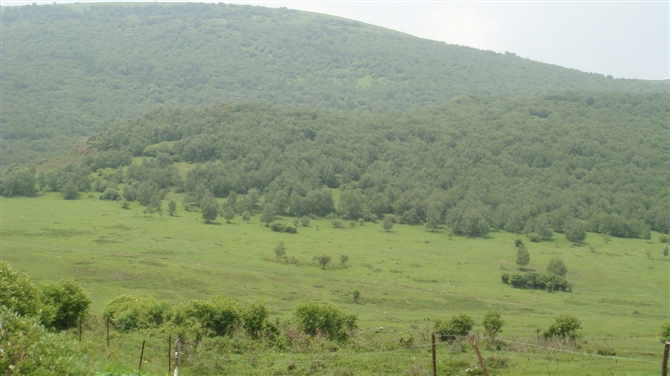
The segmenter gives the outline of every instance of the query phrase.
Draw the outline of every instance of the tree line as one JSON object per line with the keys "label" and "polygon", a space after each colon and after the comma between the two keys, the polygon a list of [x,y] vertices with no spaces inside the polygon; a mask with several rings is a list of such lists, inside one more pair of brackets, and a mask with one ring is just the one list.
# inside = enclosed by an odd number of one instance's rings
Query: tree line
{"label": "tree line", "polygon": [[[564,92],[533,98],[460,97],[442,105],[402,112],[313,110],[257,104],[228,105],[212,108],[160,109],[128,122],[121,122],[88,141],[88,147],[98,153],[84,157],[82,163],[35,175],[35,185],[31,180],[35,170],[20,168],[4,171],[1,186],[3,196],[33,194],[35,189],[58,190],[70,181],[78,190],[112,188],[122,190],[123,198],[148,205],[154,195],[160,200],[169,189],[186,193],[185,205],[200,206],[204,197],[229,198],[231,209],[240,214],[255,210],[294,217],[335,215],[348,220],[376,220],[392,213],[401,224],[430,223],[433,228],[445,223],[453,233],[481,237],[493,228],[526,234],[537,242],[551,237],[554,232],[567,232],[578,242],[586,230],[624,237],[648,238],[651,230],[668,233],[670,226],[667,185],[668,175],[668,145],[661,140],[668,129],[668,95],[652,94],[608,94],[584,92]],[[174,165],[178,162],[188,162],[188,172],[182,176]],[[242,202],[251,191],[257,206]],[[332,190],[340,191],[336,201]]]}

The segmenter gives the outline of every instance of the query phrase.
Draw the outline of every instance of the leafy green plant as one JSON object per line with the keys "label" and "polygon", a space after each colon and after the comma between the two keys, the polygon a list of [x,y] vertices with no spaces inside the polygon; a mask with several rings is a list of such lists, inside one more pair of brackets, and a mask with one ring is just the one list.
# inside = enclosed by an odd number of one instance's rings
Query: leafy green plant
{"label": "leafy green plant", "polygon": [[305,302],[297,305],[293,312],[293,317],[298,327],[305,333],[313,336],[319,333],[327,335],[329,339],[339,341],[345,341],[356,327],[357,316],[343,313],[338,307],[331,304],[321,304],[314,302]]}
{"label": "leafy green plant", "polygon": [[48,312],[46,317],[42,320],[45,326],[61,330],[76,327],[80,320],[86,316],[91,303],[91,299],[81,286],[72,281],[62,281],[58,283],[51,283],[45,284],[40,287],[40,299],[43,305],[43,311]]}
{"label": "leafy green plant", "polygon": [[502,318],[502,314],[498,311],[489,311],[484,314],[482,322],[484,328],[484,332],[490,339],[494,339],[497,334],[500,333],[503,326],[505,322]]}
{"label": "leafy green plant", "polygon": [[435,325],[434,323],[435,332],[439,337],[441,341],[447,341],[451,342],[457,339],[468,334],[474,325],[475,323],[471,316],[464,313],[455,314],[450,320],[436,320]]}
{"label": "leafy green plant", "polygon": [[575,339],[578,335],[577,331],[581,328],[581,320],[574,316],[569,314],[561,314],[556,316],[552,324],[547,330],[542,333],[545,338],[558,338],[562,340],[571,339]]}

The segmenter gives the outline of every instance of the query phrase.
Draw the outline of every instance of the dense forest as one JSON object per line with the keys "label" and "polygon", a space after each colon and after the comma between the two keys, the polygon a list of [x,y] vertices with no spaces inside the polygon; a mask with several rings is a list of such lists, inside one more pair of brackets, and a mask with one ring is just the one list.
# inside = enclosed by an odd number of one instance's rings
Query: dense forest
{"label": "dense forest", "polygon": [[[206,108],[159,109],[131,121],[120,121],[88,141],[84,162],[37,175],[28,185],[28,191],[21,191],[20,175],[35,176],[34,171],[18,168],[3,178],[2,194],[31,194],[35,186],[44,190],[62,191],[67,183],[79,190],[118,190],[127,199],[150,205],[153,196],[160,198],[169,189],[186,192],[186,205],[199,205],[204,197],[226,197],[239,212],[253,210],[260,194],[273,214],[326,216],[330,214],[353,220],[374,220],[392,212],[400,222],[414,224],[422,222],[446,223],[455,234],[483,237],[491,228],[530,234],[541,240],[568,226],[582,226],[585,230],[626,237],[649,237],[651,230],[667,233],[670,228],[668,200],[668,94],[625,94],[588,92],[563,92],[528,98],[459,96],[443,104],[400,112],[360,110],[344,111],[254,104],[222,105]],[[192,164],[184,179],[173,163],[182,161]],[[337,206],[332,194],[333,187],[340,190]],[[97,171],[97,180],[92,183],[88,173]],[[132,164],[133,157],[146,157]]]}
{"label": "dense forest", "polygon": [[94,134],[119,118],[131,119],[159,107],[211,105],[218,102],[227,103],[252,102],[336,109],[400,110],[443,103],[459,95],[530,96],[563,89],[629,92],[667,92],[667,83],[613,79],[523,59],[511,53],[501,54],[427,40],[345,19],[297,11],[221,4],[55,5],[2,7],[2,91],[3,95],[2,132],[2,165],[31,162],[55,156],[71,148],[78,140]]}

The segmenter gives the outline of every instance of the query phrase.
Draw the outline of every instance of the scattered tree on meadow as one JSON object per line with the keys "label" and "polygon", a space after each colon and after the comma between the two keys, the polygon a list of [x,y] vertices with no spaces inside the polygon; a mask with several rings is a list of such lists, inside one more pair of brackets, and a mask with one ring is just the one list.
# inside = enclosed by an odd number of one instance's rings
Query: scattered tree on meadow
{"label": "scattered tree on meadow", "polygon": [[346,264],[347,263],[349,258],[348,255],[341,254],[340,257],[340,261],[342,265]]}
{"label": "scattered tree on meadow", "polygon": [[274,205],[270,204],[266,204],[263,209],[260,219],[261,223],[265,223],[266,228],[270,223],[274,221],[275,210]]}
{"label": "scattered tree on meadow", "polygon": [[218,214],[218,210],[216,202],[212,201],[208,201],[203,204],[201,209],[202,211],[202,219],[207,223],[209,223],[217,219]]}
{"label": "scattered tree on meadow", "polygon": [[465,336],[470,332],[475,323],[471,316],[464,313],[455,314],[450,320],[435,320],[435,332],[439,337],[441,341],[454,341],[460,337]]}
{"label": "scattered tree on meadow", "polygon": [[572,219],[565,224],[563,228],[566,239],[574,243],[578,243],[584,241],[586,236],[586,222],[576,219]]}
{"label": "scattered tree on meadow", "polygon": [[556,316],[554,322],[547,330],[542,333],[545,338],[558,338],[562,340],[571,339],[575,339],[578,335],[577,331],[581,328],[581,320],[574,316],[569,314],[561,314]]}
{"label": "scattered tree on meadow", "polygon": [[73,200],[78,198],[79,196],[79,192],[77,188],[72,181],[68,181],[61,189],[61,193],[64,199],[69,200]]}
{"label": "scattered tree on meadow", "polygon": [[430,206],[427,211],[426,214],[426,220],[425,224],[427,228],[433,231],[438,227],[441,221],[441,213],[440,209],[436,206]]}
{"label": "scattered tree on meadow", "polygon": [[249,221],[251,215],[249,211],[244,211],[242,214],[242,219],[245,221]]}
{"label": "scattered tree on meadow", "polygon": [[170,200],[168,204],[168,211],[170,216],[174,216],[176,214],[177,210],[177,204],[174,200]]}
{"label": "scattered tree on meadow", "polygon": [[667,257],[670,253],[670,249],[667,245],[663,250],[663,256]]}
{"label": "scattered tree on meadow", "polygon": [[327,265],[331,262],[331,257],[327,255],[323,255],[318,257],[318,262],[321,266],[322,270],[325,270]]}
{"label": "scattered tree on meadow", "polygon": [[567,268],[563,261],[560,259],[551,259],[548,264],[547,267],[547,273],[549,273],[565,277],[567,273]]}
{"label": "scattered tree on meadow", "polygon": [[358,303],[360,299],[361,294],[359,290],[353,290],[352,294],[353,300],[354,303]]}
{"label": "scattered tree on meadow", "polygon": [[286,247],[284,241],[280,241],[275,248],[274,251],[277,259],[279,259],[283,256],[285,255]]}
{"label": "scattered tree on meadow", "polygon": [[492,341],[497,334],[501,332],[501,329],[504,324],[504,320],[503,320],[499,311],[489,311],[485,313],[483,319],[482,324],[484,328],[484,332]]}
{"label": "scattered tree on meadow", "polygon": [[528,265],[530,261],[530,255],[528,251],[524,245],[520,245],[517,250],[516,263],[521,268]]}
{"label": "scattered tree on meadow", "polygon": [[230,222],[235,216],[235,212],[231,206],[224,206],[222,211],[223,211],[222,215],[224,219],[225,219],[227,223],[232,223]]}
{"label": "scattered tree on meadow", "polygon": [[384,216],[383,227],[384,231],[387,232],[391,231],[393,227],[395,220],[394,216],[390,215],[386,215]]}

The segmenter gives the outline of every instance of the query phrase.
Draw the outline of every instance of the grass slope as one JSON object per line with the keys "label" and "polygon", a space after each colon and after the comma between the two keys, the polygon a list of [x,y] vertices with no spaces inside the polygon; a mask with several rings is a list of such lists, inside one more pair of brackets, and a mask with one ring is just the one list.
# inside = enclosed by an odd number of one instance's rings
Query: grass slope
{"label": "grass slope", "polygon": [[[613,347],[619,356],[639,358],[654,362],[660,357],[661,349],[655,336],[662,321],[668,318],[669,269],[656,233],[650,241],[614,238],[606,245],[603,237],[589,233],[585,243],[574,247],[557,233],[554,241],[539,243],[526,242],[531,254],[530,268],[543,272],[550,258],[562,258],[569,268],[567,279],[575,285],[573,293],[548,293],[541,291],[515,289],[501,283],[499,260],[506,260],[506,271],[515,270],[515,234],[497,232],[484,239],[449,238],[445,230],[429,232],[423,227],[395,225],[393,232],[384,233],[380,224],[367,223],[353,228],[334,229],[327,220],[313,221],[296,235],[280,234],[260,225],[257,216],[247,223],[237,216],[230,225],[220,218],[212,225],[203,224],[199,213],[180,211],[176,217],[145,216],[136,204],[124,211],[118,204],[86,197],[75,201],[64,201],[58,194],[48,194],[38,198],[2,198],[2,258],[18,270],[25,271],[36,281],[76,279],[92,294],[94,313],[99,313],[106,302],[122,293],[178,302],[224,294],[244,303],[266,300],[275,315],[286,319],[297,302],[312,300],[335,303],[346,311],[358,314],[364,334],[381,325],[386,329],[373,336],[393,340],[413,324],[425,327],[427,319],[447,318],[456,313],[468,312],[478,323],[486,310],[501,310],[506,323],[502,337],[515,340],[532,339],[538,329],[546,329],[557,313],[572,313],[583,320],[583,336]],[[297,266],[274,262],[273,248],[281,239],[286,243],[288,256],[295,256],[301,262]],[[529,372],[545,372],[540,367],[558,362],[529,354]],[[612,360],[577,358],[576,362],[597,370],[612,366]],[[324,271],[312,261],[312,256],[328,253],[335,264]],[[566,360],[558,374],[566,374],[582,369]],[[354,288],[362,292],[360,304],[352,303],[351,292]],[[519,371],[525,355],[511,352]],[[351,362],[358,356],[332,355],[341,362]],[[347,267],[339,267],[339,254],[349,255]],[[650,259],[644,254],[648,249],[653,253]],[[278,354],[263,354],[270,359]]]}

